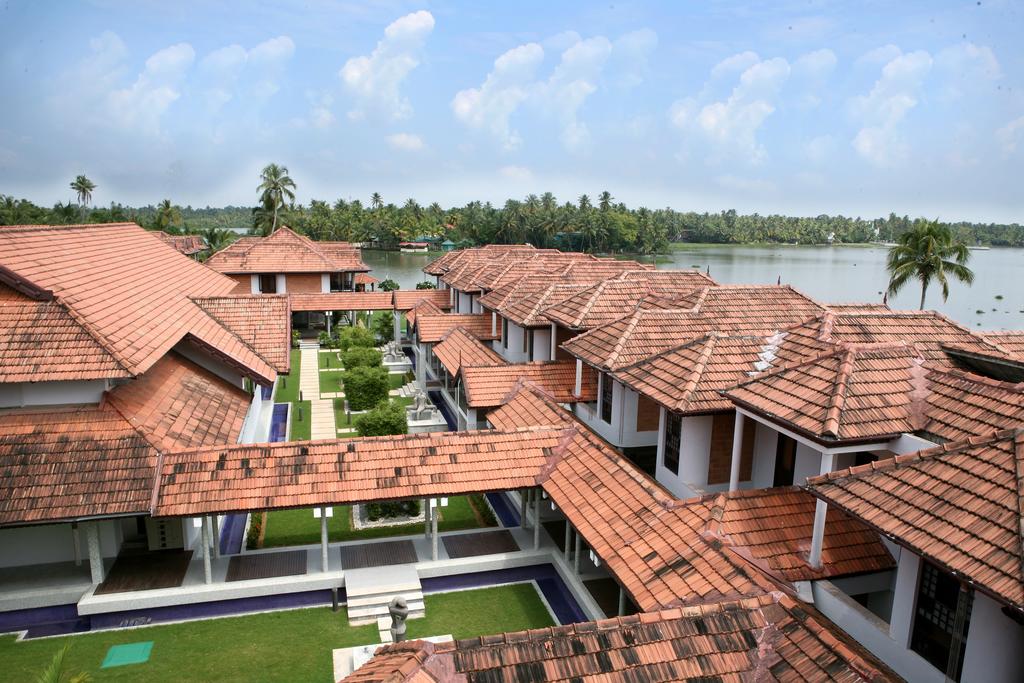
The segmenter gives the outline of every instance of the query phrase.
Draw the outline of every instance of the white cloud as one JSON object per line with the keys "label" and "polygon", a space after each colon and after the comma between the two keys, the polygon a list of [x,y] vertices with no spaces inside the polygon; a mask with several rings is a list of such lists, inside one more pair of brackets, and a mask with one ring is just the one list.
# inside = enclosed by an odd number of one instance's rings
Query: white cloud
{"label": "white cloud", "polygon": [[180,97],[179,84],[194,61],[195,51],[189,43],[180,43],[157,51],[147,59],[144,69],[130,87],[111,91],[108,100],[110,114],[118,124],[127,128],[135,128],[151,134],[159,133],[161,117],[174,101]]}
{"label": "white cloud", "polygon": [[760,62],[760,57],[756,52],[750,51],[746,51],[731,56],[721,61],[712,68],[711,75],[712,79],[727,77],[731,77],[735,74],[741,73]]}
{"label": "white cloud", "polygon": [[369,113],[380,113],[392,119],[406,118],[412,114],[412,105],[401,93],[400,88],[404,80],[419,64],[419,55],[435,24],[432,14],[424,9],[397,19],[385,29],[384,35],[370,55],[355,57],[348,60],[339,72],[344,85],[354,97],[355,103],[348,116],[353,119],[361,119]]}
{"label": "white cloud", "polygon": [[860,57],[856,60],[855,64],[859,66],[875,68],[886,64],[901,55],[903,51],[897,46],[892,44],[888,44],[871,50]]}
{"label": "white cloud", "polygon": [[935,56],[935,68],[942,80],[942,94],[948,98],[955,99],[988,87],[991,82],[1000,79],[1002,75],[1000,64],[991,49],[986,46],[978,46],[968,41],[944,49]]}
{"label": "white cloud", "polygon": [[532,171],[524,166],[508,165],[499,169],[499,175],[508,180],[514,182],[523,183],[531,181],[533,177]]}
{"label": "white cloud", "polygon": [[263,42],[257,45],[249,51],[248,56],[249,60],[256,64],[276,64],[290,59],[295,50],[295,45],[292,39],[287,36],[280,36]]}
{"label": "white cloud", "polygon": [[586,124],[578,120],[578,112],[590,95],[596,92],[600,75],[613,49],[612,43],[605,37],[600,36],[580,41],[562,53],[561,60],[540,93],[541,102],[559,121],[562,127],[561,140],[567,149],[578,149],[588,145],[590,136]]}
{"label": "white cloud", "polygon": [[610,68],[611,76],[616,84],[626,87],[634,87],[641,84],[647,75],[649,58],[658,45],[658,36],[653,30],[645,28],[625,34],[614,41],[611,55]]}
{"label": "white cloud", "polygon": [[506,150],[518,148],[522,141],[517,132],[511,128],[509,120],[511,116],[528,96],[537,71],[544,58],[544,50],[538,43],[529,43],[509,50],[496,59],[492,70],[480,87],[459,91],[452,100],[451,106],[457,119],[474,128],[487,130],[497,137]]}
{"label": "white cloud", "polygon": [[794,61],[792,68],[794,75],[805,77],[817,81],[823,80],[832,73],[837,63],[837,58],[833,51],[827,48],[817,50],[803,55]]}
{"label": "white cloud", "polygon": [[1000,145],[1004,156],[1008,156],[1014,153],[1024,139],[1024,116],[1020,116],[998,129],[995,134],[996,138]]}
{"label": "white cloud", "polygon": [[826,161],[833,152],[835,148],[835,139],[830,135],[822,135],[813,138],[806,143],[804,149],[805,155],[809,161],[817,164]]}
{"label": "white cloud", "polygon": [[199,69],[208,106],[215,111],[233,99],[238,89],[238,83],[250,63],[255,67],[251,72],[249,92],[259,98],[267,98],[279,91],[283,70],[294,53],[295,47],[293,40],[287,36],[279,36],[263,42],[248,50],[237,44],[222,47],[208,54],[201,60]]}
{"label": "white cloud", "polygon": [[316,106],[311,111],[310,119],[313,126],[317,128],[324,129],[331,127],[336,120],[334,114],[327,107],[321,106]]}
{"label": "white cloud", "polygon": [[424,146],[422,139],[417,135],[403,132],[390,135],[386,137],[387,143],[394,149],[402,151],[408,151],[413,152],[422,150]]}
{"label": "white cloud", "polygon": [[854,112],[864,124],[851,143],[858,154],[870,163],[880,166],[889,166],[899,163],[909,155],[909,147],[899,131],[899,124],[917,104],[925,80],[931,70],[933,61],[930,55],[923,50],[901,55],[891,60],[882,68],[881,75],[867,95],[854,98],[851,103]]}

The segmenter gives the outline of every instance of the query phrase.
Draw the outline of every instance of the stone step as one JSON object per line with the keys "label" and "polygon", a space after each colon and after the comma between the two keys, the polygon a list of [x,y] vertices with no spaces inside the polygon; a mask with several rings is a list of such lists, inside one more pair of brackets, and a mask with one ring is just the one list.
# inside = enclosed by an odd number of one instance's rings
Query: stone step
{"label": "stone step", "polygon": [[346,597],[349,608],[359,608],[390,603],[391,599],[399,596],[404,597],[409,604],[418,603],[423,603],[423,596],[422,591],[418,590],[399,590],[355,597],[346,595]]}
{"label": "stone step", "polygon": [[[387,602],[383,604],[371,607],[348,608],[348,618],[350,625],[357,626],[372,623],[376,623],[379,618],[390,616]],[[409,610],[408,618],[413,619],[425,617],[425,607],[422,601],[418,603],[412,602],[407,602]]]}

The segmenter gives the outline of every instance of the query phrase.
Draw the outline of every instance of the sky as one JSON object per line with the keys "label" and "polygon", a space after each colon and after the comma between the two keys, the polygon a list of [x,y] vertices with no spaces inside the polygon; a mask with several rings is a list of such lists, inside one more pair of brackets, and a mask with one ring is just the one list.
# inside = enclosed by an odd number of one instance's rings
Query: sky
{"label": "sky", "polygon": [[80,172],[95,181],[94,202],[145,205],[167,198],[184,206],[254,205],[260,168],[272,161],[288,166],[301,200],[368,199],[373,191],[398,204],[408,199],[448,206],[552,192],[562,201],[606,191],[631,206],[811,215],[825,213],[872,217],[895,213],[954,220],[1024,222],[1024,6],[1021,0],[924,1],[632,2],[427,2],[336,0],[187,2],[100,0],[58,3],[3,0],[0,4],[0,192],[47,204],[74,199],[67,183]]}

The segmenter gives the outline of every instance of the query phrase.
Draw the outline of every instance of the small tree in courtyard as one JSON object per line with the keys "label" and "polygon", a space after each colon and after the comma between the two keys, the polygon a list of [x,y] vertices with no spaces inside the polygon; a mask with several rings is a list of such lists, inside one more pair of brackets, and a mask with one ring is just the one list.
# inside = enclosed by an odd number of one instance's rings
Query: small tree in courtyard
{"label": "small tree in courtyard", "polygon": [[434,283],[427,281],[422,281],[416,284],[416,290],[428,290],[437,289]]}
{"label": "small tree in courtyard", "polygon": [[342,364],[347,369],[353,369],[357,367],[368,367],[370,368],[381,367],[382,363],[382,353],[376,349],[365,347],[353,347],[342,354]]}
{"label": "small tree in courtyard", "polygon": [[357,367],[346,371],[342,375],[345,395],[351,410],[367,410],[388,399],[389,388],[388,373],[384,368]]}
{"label": "small tree in courtyard", "polygon": [[391,291],[400,290],[400,285],[394,280],[389,278],[382,281],[378,284],[378,289],[381,291]]}
{"label": "small tree in courtyard", "polygon": [[343,353],[354,347],[362,347],[373,348],[376,344],[373,333],[363,327],[357,326],[351,327],[343,327],[338,335],[339,343],[339,347]]}
{"label": "small tree in courtyard", "polygon": [[406,409],[395,402],[384,401],[365,414],[355,419],[355,426],[358,433],[361,437],[406,434],[408,430]]}
{"label": "small tree in courtyard", "polygon": [[393,311],[385,311],[376,316],[373,322],[372,327],[378,341],[383,342],[392,339],[394,332],[393,328],[395,319]]}

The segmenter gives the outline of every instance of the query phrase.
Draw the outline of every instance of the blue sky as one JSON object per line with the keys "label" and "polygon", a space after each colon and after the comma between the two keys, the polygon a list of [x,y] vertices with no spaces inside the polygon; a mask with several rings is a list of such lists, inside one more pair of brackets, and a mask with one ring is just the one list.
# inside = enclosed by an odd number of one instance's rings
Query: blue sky
{"label": "blue sky", "polygon": [[1024,4],[1007,0],[956,2],[827,2],[425,2],[334,0],[193,3],[101,0],[85,3],[49,3],[8,0],[0,8],[0,76],[6,93],[0,111],[0,191],[46,203],[70,199],[69,179],[84,172],[98,184],[95,201],[146,204],[166,197],[185,205],[253,204],[259,169],[270,160],[286,164],[299,187],[299,199],[362,198],[377,190],[389,201],[458,204],[475,199],[495,201],[551,190],[562,200],[606,190],[631,205],[692,209],[876,216],[892,211],[954,219],[1024,221]]}

